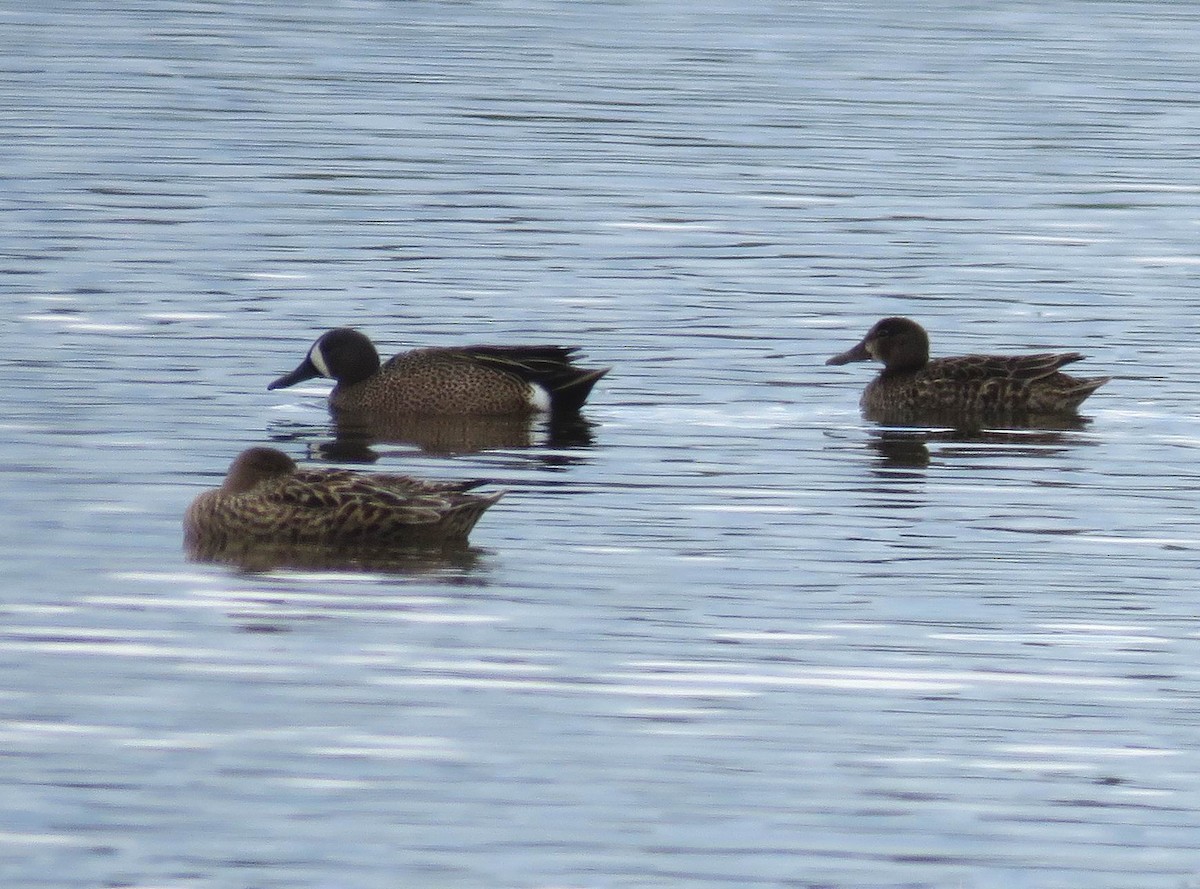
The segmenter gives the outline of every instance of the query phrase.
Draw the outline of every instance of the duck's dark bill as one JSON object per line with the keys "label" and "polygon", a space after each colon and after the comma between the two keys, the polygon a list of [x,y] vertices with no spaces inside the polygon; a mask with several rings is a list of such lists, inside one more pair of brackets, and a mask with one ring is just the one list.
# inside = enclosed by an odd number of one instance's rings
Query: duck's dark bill
{"label": "duck's dark bill", "polygon": [[300,382],[322,375],[307,356],[302,363],[293,371],[277,379],[268,385],[268,391],[292,386]]}
{"label": "duck's dark bill", "polygon": [[872,357],[866,347],[866,342],[865,340],[850,349],[842,353],[827,360],[825,365],[842,365],[853,362],[871,360]]}

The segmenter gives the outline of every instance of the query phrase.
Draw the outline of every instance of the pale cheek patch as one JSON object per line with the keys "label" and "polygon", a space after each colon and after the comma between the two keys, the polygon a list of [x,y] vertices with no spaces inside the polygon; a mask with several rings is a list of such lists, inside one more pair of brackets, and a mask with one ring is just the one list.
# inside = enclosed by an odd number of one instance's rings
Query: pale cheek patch
{"label": "pale cheek patch", "polygon": [[537,384],[529,384],[529,396],[530,402],[535,409],[540,412],[549,412],[551,407],[551,399],[548,390]]}
{"label": "pale cheek patch", "polygon": [[316,345],[310,350],[309,359],[314,366],[323,377],[332,378],[320,348]]}

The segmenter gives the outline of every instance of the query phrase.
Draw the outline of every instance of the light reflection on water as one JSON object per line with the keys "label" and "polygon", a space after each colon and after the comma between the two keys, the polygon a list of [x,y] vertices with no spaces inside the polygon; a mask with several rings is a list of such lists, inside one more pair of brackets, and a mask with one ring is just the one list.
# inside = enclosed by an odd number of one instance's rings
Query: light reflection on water
{"label": "light reflection on water", "polygon": [[[397,4],[11,10],[0,30],[7,234],[0,275],[8,310],[0,507],[11,519],[4,566],[0,871],[11,885],[332,886],[1128,886],[1180,887],[1198,878],[1195,629],[1198,350],[1188,325],[1195,300],[1195,10],[1176,4],[825,6]],[[247,445],[274,443],[301,461],[492,481],[510,492],[477,526],[466,557],[397,566],[300,566],[254,571],[184,561],[180,513]],[[469,342],[563,342],[614,368],[591,398],[584,428],[346,432],[329,421],[321,385],[271,394],[264,387],[324,329],[358,325],[395,349]],[[1079,349],[1112,382],[1089,401],[1080,426],[971,435],[865,423],[856,406],[867,372],[837,373],[822,363],[874,319],[908,313],[930,328],[938,354]]]}

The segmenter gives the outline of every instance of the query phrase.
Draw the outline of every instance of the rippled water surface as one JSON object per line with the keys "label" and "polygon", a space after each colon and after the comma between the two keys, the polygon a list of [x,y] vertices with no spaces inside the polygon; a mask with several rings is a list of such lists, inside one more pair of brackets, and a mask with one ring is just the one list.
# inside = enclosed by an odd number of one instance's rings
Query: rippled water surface
{"label": "rippled water surface", "polygon": [[[1196,301],[1200,131],[1200,10],[1169,2],[855,3],[512,2],[180,3],[17,5],[0,10],[0,290],[5,298],[0,660],[0,874],[6,887],[314,887],[1190,887],[1200,884],[1200,655]],[[377,570],[314,566],[256,572],[184,559],[181,511],[250,444],[277,445],[302,462],[494,481],[509,494],[480,521],[466,555]],[[583,346],[592,365],[613,367],[586,409],[587,426],[562,437],[539,425],[467,448],[403,439],[351,452],[335,446],[321,382],[266,393],[323,329],[358,325],[388,354],[419,344],[553,342]],[[823,364],[891,313],[921,319],[940,354],[1080,349],[1083,372],[1117,377],[1086,404],[1083,428],[964,434],[873,426],[856,408],[871,368]]]}

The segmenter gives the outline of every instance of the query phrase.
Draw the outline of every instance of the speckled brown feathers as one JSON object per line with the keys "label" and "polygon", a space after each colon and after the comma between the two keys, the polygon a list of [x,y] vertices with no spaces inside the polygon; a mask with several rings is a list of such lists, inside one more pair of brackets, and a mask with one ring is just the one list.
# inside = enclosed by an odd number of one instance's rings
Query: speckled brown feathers
{"label": "speckled brown feathers", "polygon": [[963,356],[931,360],[920,372],[883,372],[865,388],[862,399],[864,408],[879,411],[898,405],[909,409],[926,408],[933,410],[993,413],[1024,411],[1037,414],[1051,414],[1076,410],[1081,403],[1109,378],[1077,378],[1057,371],[1060,366],[1082,359],[1083,355],[1068,353],[1021,356]]}
{"label": "speckled brown feathers", "polygon": [[608,370],[584,370],[571,363],[576,349],[551,346],[510,347],[488,346],[463,347],[418,349],[395,356],[383,365],[379,373],[359,384],[346,387],[339,385],[331,395],[331,406],[338,411],[376,410],[430,414],[464,414],[496,415],[525,414],[547,409],[559,413],[579,410],[594,385]]}
{"label": "speckled brown feathers", "polygon": [[1060,368],[1085,357],[1077,352],[1036,354],[1024,356],[970,355],[929,360],[928,336],[918,323],[905,318],[886,318],[875,324],[860,343],[843,353],[828,360],[827,364],[842,364],[874,358],[884,363],[884,369],[865,389],[861,402],[863,409],[875,418],[920,414],[926,412],[980,416],[999,416],[1023,414],[1048,415],[1070,413],[1111,377],[1077,378],[1061,372]]}
{"label": "speckled brown feathers", "polygon": [[280,451],[262,447],[247,449],[234,460],[223,487],[199,494],[185,514],[185,541],[190,549],[205,549],[230,543],[252,541],[276,544],[319,544],[329,546],[378,545],[417,546],[463,542],[482,514],[502,496],[464,493],[482,483],[477,481],[426,481],[399,475],[363,474],[342,470],[298,469],[293,461]]}
{"label": "speckled brown feathers", "polygon": [[330,396],[330,407],[337,414],[524,415],[542,411],[565,415],[580,410],[594,386],[610,369],[585,369],[574,364],[578,349],[558,346],[476,346],[419,349],[396,355],[381,366],[374,346],[364,334],[346,327],[324,333],[313,345],[303,362],[293,371],[270,384],[269,389],[282,388],[319,375],[338,381]]}

